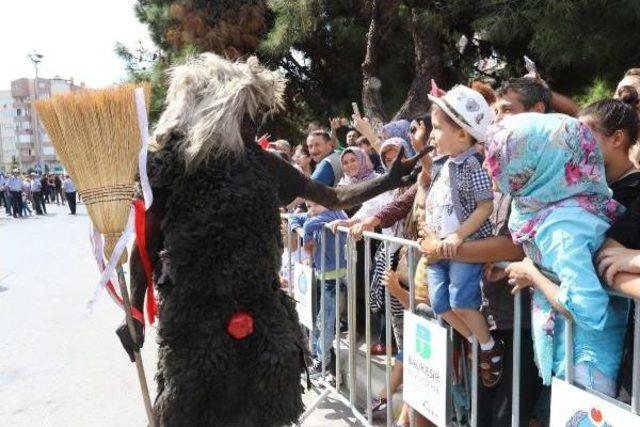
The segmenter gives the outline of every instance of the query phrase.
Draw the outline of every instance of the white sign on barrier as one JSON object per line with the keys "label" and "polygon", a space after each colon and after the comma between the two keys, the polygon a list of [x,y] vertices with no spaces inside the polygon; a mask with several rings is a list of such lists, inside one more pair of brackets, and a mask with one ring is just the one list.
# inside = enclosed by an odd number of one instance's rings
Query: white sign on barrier
{"label": "white sign on barrier", "polygon": [[294,267],[294,298],[296,301],[296,307],[301,324],[307,328],[313,330],[313,272],[311,267],[297,262]]}
{"label": "white sign on barrier", "polygon": [[404,319],[404,332],[403,349],[404,353],[403,374],[403,398],[406,403],[438,426],[447,426],[447,368],[448,330],[434,323],[405,310]]}
{"label": "white sign on barrier", "polygon": [[629,412],[616,405],[556,378],[553,378],[552,387],[551,415],[550,422],[550,427],[589,427],[593,426],[604,427],[625,427],[640,426],[640,417]]}

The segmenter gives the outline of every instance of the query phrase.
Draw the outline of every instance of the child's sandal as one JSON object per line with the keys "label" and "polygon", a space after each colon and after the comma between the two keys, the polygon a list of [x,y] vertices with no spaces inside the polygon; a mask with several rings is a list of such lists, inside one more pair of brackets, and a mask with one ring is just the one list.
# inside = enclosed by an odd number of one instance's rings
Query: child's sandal
{"label": "child's sandal", "polygon": [[479,362],[480,374],[483,385],[488,388],[492,388],[498,384],[502,376],[503,371],[504,345],[501,340],[497,340],[494,346],[491,350],[481,351],[479,353]]}

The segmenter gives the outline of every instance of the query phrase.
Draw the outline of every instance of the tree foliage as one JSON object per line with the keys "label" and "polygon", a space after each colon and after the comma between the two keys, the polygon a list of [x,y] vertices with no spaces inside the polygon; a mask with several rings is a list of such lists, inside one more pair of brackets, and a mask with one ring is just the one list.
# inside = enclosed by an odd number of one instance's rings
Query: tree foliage
{"label": "tree foliage", "polygon": [[[380,89],[385,120],[395,115],[406,116],[428,107],[424,92],[428,86],[428,79],[435,78],[440,86],[445,88],[457,82],[467,82],[470,77],[489,78],[495,81],[524,73],[522,57],[525,53],[536,61],[545,78],[557,89],[572,94],[584,93],[597,76],[601,79],[601,88],[612,85],[626,69],[640,64],[640,33],[636,30],[640,21],[640,2],[635,0],[379,0],[378,33],[375,41],[376,75],[382,85]],[[162,94],[163,72],[170,65],[178,62],[189,52],[211,51],[234,59],[253,54],[273,68],[279,68],[288,77],[287,114],[280,116],[270,129],[282,136],[295,138],[307,122],[313,119],[325,121],[329,116],[349,114],[351,101],[362,101],[363,71],[373,0],[139,0],[136,9],[137,18],[148,26],[152,39],[161,50],[157,58],[147,65],[121,50],[122,57],[130,64],[132,77],[154,81],[154,93]],[[492,56],[506,62],[507,66],[487,75],[476,68],[478,60]],[[154,102],[154,112],[162,106]]]}

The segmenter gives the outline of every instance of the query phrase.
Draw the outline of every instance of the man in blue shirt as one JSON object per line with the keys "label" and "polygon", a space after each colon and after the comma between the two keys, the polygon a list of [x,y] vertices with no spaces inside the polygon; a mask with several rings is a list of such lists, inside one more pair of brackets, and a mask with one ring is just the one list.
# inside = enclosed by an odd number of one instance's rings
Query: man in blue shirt
{"label": "man in blue shirt", "polygon": [[334,146],[331,137],[328,132],[321,130],[317,130],[310,132],[307,138],[307,145],[311,158],[318,164],[310,178],[314,180],[331,187],[335,187],[342,176],[342,170],[340,162],[340,154],[334,150]]}
{"label": "man in blue shirt", "polygon": [[19,174],[19,170],[15,169],[12,174],[7,183],[11,196],[11,200],[13,213],[13,217],[16,218],[19,216],[22,217],[22,192],[23,182]]}

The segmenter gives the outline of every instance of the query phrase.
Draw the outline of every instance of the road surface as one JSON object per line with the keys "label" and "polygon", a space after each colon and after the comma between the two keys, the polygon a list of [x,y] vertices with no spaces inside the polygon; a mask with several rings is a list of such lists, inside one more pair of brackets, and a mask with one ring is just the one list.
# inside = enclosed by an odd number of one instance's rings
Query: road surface
{"label": "road surface", "polygon": [[[47,205],[49,212],[48,216],[13,219],[0,210],[0,420],[0,424],[14,427],[39,426],[145,426],[146,418],[134,366],[121,348],[114,331],[123,319],[123,313],[109,298],[104,291],[99,293],[92,312],[86,308],[97,287],[98,271],[91,254],[89,239],[90,223],[84,206],[80,203],[77,216],[69,215],[66,206]],[[332,399],[318,408],[303,426],[351,426],[355,420],[342,405]],[[155,395],[154,375],[156,370],[157,353],[154,328],[148,328],[146,342],[142,352],[152,399]],[[304,396],[306,404],[312,402],[317,394],[311,391]]]}

